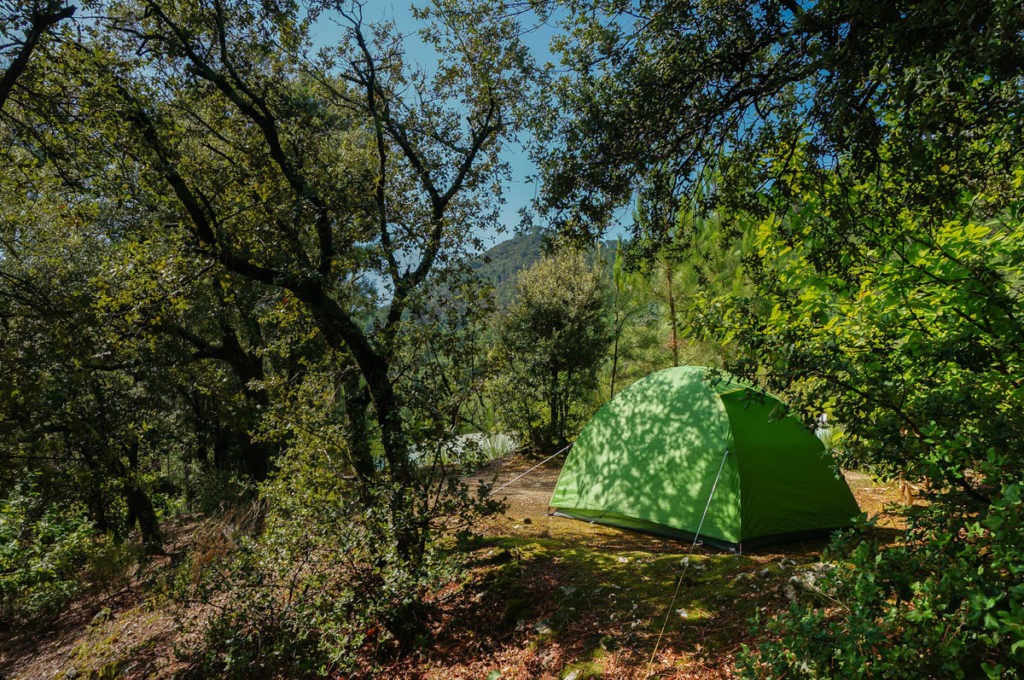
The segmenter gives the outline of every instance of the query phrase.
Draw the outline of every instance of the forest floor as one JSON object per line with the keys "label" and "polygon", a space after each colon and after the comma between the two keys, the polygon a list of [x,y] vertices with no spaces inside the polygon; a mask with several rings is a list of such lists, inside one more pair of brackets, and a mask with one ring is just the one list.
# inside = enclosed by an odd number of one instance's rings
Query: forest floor
{"label": "forest floor", "polygon": [[[635,678],[729,678],[735,675],[737,655],[744,645],[757,647],[750,629],[752,619],[767,620],[788,608],[793,597],[802,597],[797,576],[814,572],[826,541],[812,541],[767,548],[739,555],[549,515],[547,507],[562,461],[557,459],[514,481],[496,495],[507,498],[507,512],[481,527],[481,537],[469,547],[464,578],[437,593],[431,644],[376,673],[376,677],[448,680]],[[55,678],[172,678],[183,667],[174,654],[183,621],[191,616],[165,597],[152,595],[174,569],[174,557],[151,559],[116,588],[83,596],[47,630],[0,632],[0,680]],[[862,473],[845,473],[862,510],[879,519],[876,531],[882,540],[894,540],[898,530],[884,508],[903,499],[897,485],[879,485]],[[501,487],[537,463],[529,459],[512,456],[472,475]],[[183,521],[168,526],[171,556],[187,552],[196,524]]]}

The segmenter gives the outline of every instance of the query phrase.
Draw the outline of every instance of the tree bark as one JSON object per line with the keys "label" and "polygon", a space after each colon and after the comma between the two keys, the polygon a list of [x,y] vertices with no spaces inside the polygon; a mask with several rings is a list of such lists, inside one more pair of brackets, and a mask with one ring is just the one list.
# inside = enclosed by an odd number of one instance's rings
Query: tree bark
{"label": "tree bark", "polygon": [[139,479],[139,444],[137,440],[128,447],[127,455],[129,464],[126,470],[123,465],[119,465],[125,481],[124,492],[127,509],[127,522],[129,527],[136,522],[139,527],[143,546],[147,552],[163,553],[163,539],[154,507],[150,498],[143,488]]}
{"label": "tree bark", "polygon": [[357,477],[363,482],[359,486],[365,502],[365,483],[373,478],[377,471],[373,459],[370,446],[370,434],[367,428],[367,412],[371,402],[369,393],[365,386],[361,385],[358,372],[354,369],[346,371],[341,381],[347,427],[350,462]]}
{"label": "tree bark", "polygon": [[679,356],[675,302],[673,286],[673,276],[671,264],[666,262],[665,266],[668,302],[669,306],[670,340],[673,359],[673,366],[679,366]]}

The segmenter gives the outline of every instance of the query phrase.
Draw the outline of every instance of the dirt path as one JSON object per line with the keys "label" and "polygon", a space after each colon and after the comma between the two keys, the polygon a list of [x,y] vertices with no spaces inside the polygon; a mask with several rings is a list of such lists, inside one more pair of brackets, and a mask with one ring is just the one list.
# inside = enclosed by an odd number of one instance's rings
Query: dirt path
{"label": "dirt path", "polygon": [[504,516],[489,519],[480,529],[486,535],[512,535],[531,538],[557,537],[567,540],[578,540],[591,546],[614,550],[679,550],[681,543],[638,533],[626,531],[551,515],[549,503],[565,458],[561,456],[532,470],[538,463],[537,459],[515,456],[494,463],[470,476],[475,480],[491,484],[497,498],[506,500],[507,506]]}

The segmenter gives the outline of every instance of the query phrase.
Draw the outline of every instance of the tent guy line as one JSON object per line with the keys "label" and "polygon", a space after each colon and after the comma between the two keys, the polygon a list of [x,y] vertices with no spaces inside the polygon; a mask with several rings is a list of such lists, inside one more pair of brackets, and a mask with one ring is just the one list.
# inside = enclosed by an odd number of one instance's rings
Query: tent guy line
{"label": "tent guy line", "polygon": [[553,459],[569,450],[574,444],[570,443],[561,449],[511,480],[491,491],[492,495],[512,485],[512,484],[526,476]]}
{"label": "tent guy line", "polygon": [[700,533],[705,519],[727,459],[729,455],[729,449],[725,448],[717,475],[711,489],[698,526],[686,555],[683,559],[683,569],[678,578],[671,601],[666,611],[664,619],[649,660],[645,677],[650,677],[655,659],[680,591],[682,583],[690,564],[690,558],[695,548],[700,542]]}

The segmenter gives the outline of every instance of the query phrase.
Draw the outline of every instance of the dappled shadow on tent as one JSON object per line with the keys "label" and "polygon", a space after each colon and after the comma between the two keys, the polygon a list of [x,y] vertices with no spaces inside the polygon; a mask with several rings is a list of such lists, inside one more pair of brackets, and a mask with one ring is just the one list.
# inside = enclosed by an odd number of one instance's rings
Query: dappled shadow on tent
{"label": "dappled shadow on tent", "polygon": [[[600,411],[582,433],[568,459],[551,505],[570,512],[579,511],[593,519],[631,518],[682,532],[695,533],[707,506],[702,532],[738,542],[740,536],[728,533],[737,524],[739,482],[734,463],[725,457],[730,444],[729,423],[716,394],[702,386],[703,372],[693,371],[681,379],[665,372],[655,374],[624,391]],[[708,508],[707,500],[715,486],[714,500]]]}
{"label": "dappled shadow on tent", "polygon": [[822,444],[794,417],[779,417],[784,407],[772,397],[749,399],[743,383],[708,383],[706,368],[680,367],[652,374],[622,392],[600,410],[582,432],[563,470],[550,503],[561,515],[679,538],[699,536],[707,543],[729,549],[753,547],[759,543],[803,539],[851,524],[858,511],[852,495],[825,454]]}

